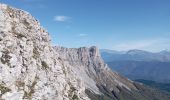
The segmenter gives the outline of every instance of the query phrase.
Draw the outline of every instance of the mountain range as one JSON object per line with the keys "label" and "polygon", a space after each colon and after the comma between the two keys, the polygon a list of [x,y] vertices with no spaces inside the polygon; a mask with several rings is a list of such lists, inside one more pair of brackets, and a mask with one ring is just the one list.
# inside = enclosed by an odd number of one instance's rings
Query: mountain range
{"label": "mountain range", "polygon": [[113,50],[101,49],[100,51],[103,58],[106,62],[116,61],[120,61],[124,60],[129,61],[127,60],[134,61],[153,61],[166,62],[170,62],[170,51],[164,50],[160,52],[157,52],[155,53],[142,50],[136,50],[138,49],[126,51],[117,51]]}
{"label": "mountain range", "polygon": [[141,50],[131,50],[124,52],[119,52],[117,51],[111,52],[111,50],[100,50],[101,54],[101,55],[104,60],[111,68],[112,69],[132,79],[140,79],[156,81],[157,82],[170,83],[170,72],[169,74],[170,66],[170,52],[165,50],[160,52],[154,53]]}

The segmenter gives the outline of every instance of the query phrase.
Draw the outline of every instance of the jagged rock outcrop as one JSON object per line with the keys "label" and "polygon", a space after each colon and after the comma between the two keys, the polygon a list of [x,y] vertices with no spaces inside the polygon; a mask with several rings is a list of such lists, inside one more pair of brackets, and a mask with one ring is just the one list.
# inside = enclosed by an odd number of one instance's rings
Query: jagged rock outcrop
{"label": "jagged rock outcrop", "polygon": [[48,32],[42,28],[37,20],[33,18],[30,14],[24,11],[14,8],[8,6],[4,4],[0,4],[0,99],[11,100],[31,99],[33,100],[37,99],[60,100],[68,100],[72,98],[80,98],[89,99],[85,94],[82,82],[77,81],[76,77],[69,74],[70,79],[66,77],[67,70],[57,58],[58,58],[53,49],[50,43],[50,40]]}
{"label": "jagged rock outcrop", "polygon": [[72,70],[83,83],[85,83],[86,91],[89,97],[93,100],[152,100],[156,99],[169,100],[169,97],[167,93],[166,96],[165,96],[161,93],[148,87],[143,86],[142,84],[136,83],[124,77],[123,77],[116,72],[111,71],[111,69],[105,64],[100,55],[99,51],[95,46],[88,48],[84,47],[76,49],[77,48],[67,48],[56,46],[54,48],[57,54],[59,54],[59,58],[62,59],[65,64],[72,66],[73,67],[70,67]]}
{"label": "jagged rock outcrop", "polygon": [[157,99],[168,100],[168,95],[160,93],[144,87],[143,85],[137,84],[123,77],[117,73],[110,70],[100,57],[98,49],[95,47],[87,48],[71,49],[60,47],[51,47],[50,40],[48,32],[41,27],[39,22],[35,19],[28,13],[19,9],[13,8],[8,6],[4,4],[0,4],[0,99],[11,100],[51,100],[96,100],[94,99],[101,100],[137,100],[153,100]]}
{"label": "jagged rock outcrop", "polygon": [[60,58],[63,59],[64,63],[67,63],[71,65],[74,72],[85,84],[87,88],[91,89],[94,92],[100,94],[99,87],[98,89],[97,85],[102,85],[109,89],[110,91],[114,90],[115,91],[119,91],[117,87],[119,87],[117,86],[123,87],[129,90],[134,89],[135,91],[136,87],[133,84],[133,82],[126,79],[127,78],[122,77],[115,72],[112,72],[109,67],[105,64],[100,56],[99,50],[94,46],[89,48],[84,47],[76,49],[72,48],[54,47],[54,48],[59,55]]}

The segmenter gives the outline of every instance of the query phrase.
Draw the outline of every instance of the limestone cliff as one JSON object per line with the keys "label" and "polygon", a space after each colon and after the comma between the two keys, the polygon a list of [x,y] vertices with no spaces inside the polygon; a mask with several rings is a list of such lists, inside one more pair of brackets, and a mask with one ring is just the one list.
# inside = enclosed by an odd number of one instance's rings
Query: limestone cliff
{"label": "limestone cliff", "polygon": [[120,75],[116,72],[111,71],[109,67],[105,64],[100,55],[99,50],[95,46],[88,48],[84,47],[80,48],[67,48],[56,46],[54,48],[57,54],[59,54],[59,58],[63,60],[64,63],[71,66],[72,73],[76,74],[77,77],[85,84],[86,92],[91,99],[94,100],[155,100],[153,99],[169,100],[169,96],[166,96],[169,94],[163,94],[155,90],[148,87],[143,86],[142,84],[136,83]]}
{"label": "limestone cliff", "polygon": [[35,19],[27,12],[23,11],[19,9],[13,8],[4,4],[0,4],[0,93],[0,99],[10,100],[33,99],[33,100],[37,99],[62,100],[68,100],[72,98],[77,98],[82,97],[80,98],[88,99],[84,92],[83,84],[81,82],[77,81],[78,79],[70,74],[68,79],[66,76],[67,71],[62,64],[58,58],[53,49],[50,43],[49,33],[41,27],[39,22]]}
{"label": "limestone cliff", "polygon": [[93,92],[100,94],[99,87],[98,89],[97,85],[102,85],[106,87],[111,91],[113,90],[115,91],[119,91],[117,87],[123,87],[129,90],[134,89],[134,90],[136,89],[132,81],[127,80],[126,78],[122,77],[117,73],[116,72],[112,72],[109,67],[105,64],[100,56],[99,50],[94,46],[89,48],[84,47],[76,49],[72,48],[54,47],[54,48],[59,55],[60,58],[63,59],[64,63],[67,63],[74,67],[71,67],[74,73],[85,83],[86,87],[92,90],[93,90]]}

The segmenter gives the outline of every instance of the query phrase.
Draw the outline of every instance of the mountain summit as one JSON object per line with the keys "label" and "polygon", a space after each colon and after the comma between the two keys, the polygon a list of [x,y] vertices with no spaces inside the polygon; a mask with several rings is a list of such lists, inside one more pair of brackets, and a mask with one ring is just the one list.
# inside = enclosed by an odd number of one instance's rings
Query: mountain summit
{"label": "mountain summit", "polygon": [[50,38],[48,32],[41,27],[39,22],[30,15],[29,13],[19,9],[14,8],[4,4],[0,4],[0,99],[11,100],[76,100],[167,100],[170,98],[167,93],[162,93],[158,91],[151,89],[140,84],[134,82],[122,76],[117,73],[110,70],[100,57],[99,50],[95,47],[86,48],[86,47],[76,49],[72,48],[52,47],[50,43]]}

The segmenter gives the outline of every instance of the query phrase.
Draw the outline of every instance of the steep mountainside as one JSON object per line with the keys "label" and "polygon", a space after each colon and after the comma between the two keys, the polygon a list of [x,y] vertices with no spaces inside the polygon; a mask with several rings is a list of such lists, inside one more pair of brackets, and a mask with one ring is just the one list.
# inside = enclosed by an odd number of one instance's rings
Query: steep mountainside
{"label": "steep mountainside", "polygon": [[[86,92],[91,99],[94,100],[111,100],[109,99],[118,100],[143,100],[166,99],[164,98],[168,99],[170,98],[163,97],[161,93],[155,90],[149,88],[142,85],[129,80],[123,77],[117,73],[116,72],[112,72],[109,68],[103,61],[99,53],[99,50],[95,47],[86,48],[86,47],[76,49],[74,48],[54,47],[54,48],[56,51],[64,61],[64,63],[67,63],[72,66],[72,71],[85,83],[86,91]],[[98,94],[102,93],[102,95],[100,95]],[[155,95],[153,96],[150,95]]]}
{"label": "steep mountainside", "polygon": [[119,100],[168,100],[170,97],[168,94],[157,91],[149,88],[142,85],[129,80],[123,77],[117,73],[111,71],[103,61],[100,56],[99,51],[96,47],[87,48],[71,49],[59,47],[51,47],[50,40],[48,32],[41,27],[39,22],[35,19],[28,13],[24,11],[14,8],[8,6],[4,4],[0,4],[0,99],[5,100],[66,100]]}
{"label": "steep mountainside", "polygon": [[[58,59],[58,57],[50,44],[50,40],[48,32],[42,28],[37,20],[33,18],[30,14],[24,11],[10,7],[4,4],[0,4],[0,92],[0,99],[10,100],[33,99],[33,100],[42,99],[55,100],[53,99],[60,100],[68,100],[73,98],[77,98],[88,99],[84,91],[85,88],[83,86],[74,75],[70,74],[69,75],[69,65],[66,69]],[[64,74],[68,73],[68,77]]]}

